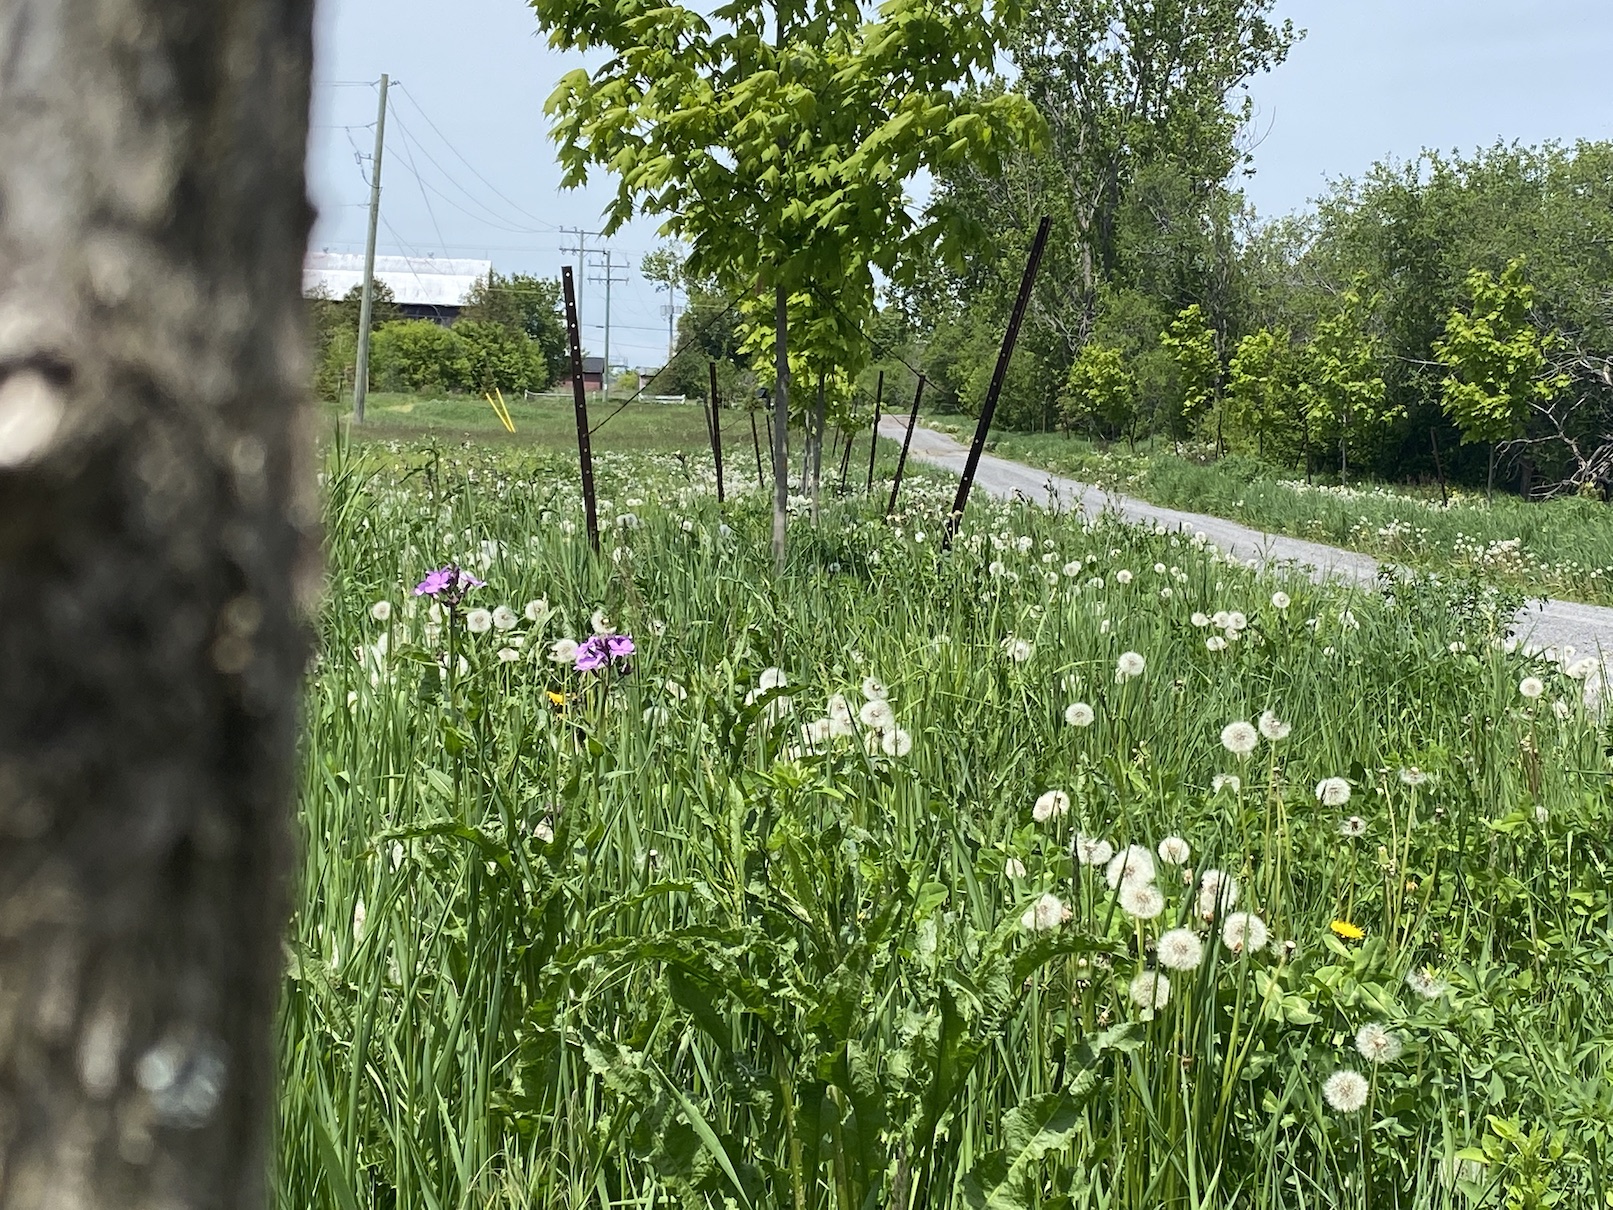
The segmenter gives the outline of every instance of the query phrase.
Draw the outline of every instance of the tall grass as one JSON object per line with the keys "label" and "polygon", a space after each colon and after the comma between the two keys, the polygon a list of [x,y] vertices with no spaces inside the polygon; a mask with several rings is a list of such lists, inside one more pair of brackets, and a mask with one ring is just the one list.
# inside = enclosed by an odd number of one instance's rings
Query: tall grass
{"label": "tall grass", "polygon": [[1168,451],[1097,450],[1087,442],[1046,435],[1004,434],[994,447],[1001,456],[1018,459],[1162,505],[1233,519],[1258,528],[1358,550],[1421,569],[1475,574],[1524,592],[1603,604],[1613,603],[1613,508],[1598,500],[1572,497],[1530,502],[1503,493],[1492,500],[1462,488],[1444,499],[1436,486],[1306,484],[1301,472],[1276,468],[1245,455],[1183,457]]}
{"label": "tall grass", "polygon": [[[794,529],[791,567],[771,576],[765,500],[740,498],[719,515],[701,472],[677,458],[602,459],[605,553],[589,553],[563,458],[401,449],[333,454],[327,478],[331,587],[307,709],[301,889],[288,947],[277,1202],[284,1207],[973,1206],[1409,1208],[1610,1204],[1610,762],[1576,680],[1494,643],[1508,603],[1476,585],[1399,584],[1383,595],[1266,580],[1179,536],[980,503],[951,556],[936,549],[950,490],[917,482],[894,526],[847,502]],[[1148,848],[1175,834],[1192,848],[1180,867],[1155,856],[1161,915],[1134,919],[1104,875],[1071,854],[1077,835]],[[1151,1012],[1128,994],[1171,927],[1192,929],[1204,956]],[[556,639],[587,637],[596,610],[637,643],[630,665],[585,674],[548,658]],[[1229,902],[1201,907],[1201,875],[1227,870],[1272,940],[1242,955],[1221,939]],[[433,611],[410,591],[426,570],[450,562],[488,581],[457,608]],[[1241,759],[1221,745],[1221,728],[1271,709],[1293,729]],[[1329,1107],[1321,1087],[1340,1068],[1369,1076],[1369,1104],[1353,1114]],[[1371,1066],[1351,1041],[1366,1023],[1386,1024],[1405,1045],[1398,1060]],[[868,677],[883,681],[895,720],[862,714]],[[1330,776],[1349,779],[1349,804],[1323,806],[1314,787]],[[1069,807],[1037,823],[1033,804],[1053,789]],[[503,604],[517,621],[505,630],[468,611]],[[1418,996],[1405,977],[1431,966],[1439,995]],[[1142,675],[1116,680],[1123,652],[1144,656]],[[1076,700],[1093,707],[1089,728],[1064,722]]]}

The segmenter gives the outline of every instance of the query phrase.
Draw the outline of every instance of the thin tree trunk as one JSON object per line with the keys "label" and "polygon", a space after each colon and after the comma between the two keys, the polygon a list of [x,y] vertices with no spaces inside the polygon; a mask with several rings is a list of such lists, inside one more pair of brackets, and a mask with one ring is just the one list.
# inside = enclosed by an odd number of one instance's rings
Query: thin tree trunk
{"label": "thin tree trunk", "polygon": [[826,418],[825,376],[820,370],[813,424],[811,483],[811,513],[814,525],[818,520],[820,500],[822,452]]}
{"label": "thin tree trunk", "polygon": [[788,495],[788,462],[787,439],[788,399],[790,375],[787,352],[787,291],[783,285],[775,286],[775,363],[776,380],[772,439],[775,486],[773,528],[773,551],[776,570],[781,573],[785,567]]}
{"label": "thin tree trunk", "polygon": [[0,1209],[262,1207],[276,1078],[270,1031],[284,969],[281,947],[297,729],[296,692],[307,636],[297,616],[317,587],[312,486],[298,414],[310,391],[299,280],[310,216],[304,182],[311,57],[312,0],[14,0],[0,5],[0,920]]}

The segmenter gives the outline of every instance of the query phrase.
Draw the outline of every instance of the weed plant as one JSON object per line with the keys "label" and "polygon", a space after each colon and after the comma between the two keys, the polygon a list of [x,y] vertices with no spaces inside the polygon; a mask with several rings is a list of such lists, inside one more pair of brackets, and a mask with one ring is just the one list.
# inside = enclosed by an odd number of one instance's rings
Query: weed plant
{"label": "weed plant", "polygon": [[787,571],[772,575],[766,498],[740,495],[720,511],[697,464],[647,455],[600,458],[602,554],[589,551],[568,461],[552,454],[334,448],[326,477],[330,583],[307,699],[300,872],[280,1028],[283,1089],[275,1198],[285,1210],[505,1207],[1026,1207],[1362,1210],[1613,1206],[1613,955],[1608,737],[1583,698],[1585,666],[1542,663],[1498,639],[1513,602],[1478,584],[1397,580],[1372,593],[1255,573],[1184,535],[976,500],[952,552],[939,549],[951,484],[911,479],[905,512],[887,524],[857,499],[827,504],[817,528],[797,517]]}

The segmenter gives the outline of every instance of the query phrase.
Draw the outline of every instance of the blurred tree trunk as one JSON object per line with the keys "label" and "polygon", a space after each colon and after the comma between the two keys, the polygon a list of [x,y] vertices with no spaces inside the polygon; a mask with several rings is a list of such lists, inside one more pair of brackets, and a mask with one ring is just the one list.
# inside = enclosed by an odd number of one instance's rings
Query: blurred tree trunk
{"label": "blurred tree trunk", "polygon": [[303,178],[310,80],[312,0],[0,0],[0,1209],[259,1207],[267,1192],[265,1164],[275,1091],[271,1029],[279,987],[299,679],[307,647],[296,598],[315,589],[314,507],[298,417],[309,388],[299,273],[310,218]]}

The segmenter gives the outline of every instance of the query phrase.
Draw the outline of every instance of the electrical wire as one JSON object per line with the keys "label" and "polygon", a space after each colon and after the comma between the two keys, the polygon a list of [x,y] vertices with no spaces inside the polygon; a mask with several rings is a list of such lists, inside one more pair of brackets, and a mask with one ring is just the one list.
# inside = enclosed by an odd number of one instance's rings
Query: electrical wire
{"label": "electrical wire", "polygon": [[741,294],[730,301],[725,309],[714,318],[708,319],[701,329],[677,348],[663,366],[642,383],[638,390],[606,418],[589,429],[590,438],[647,391],[651,384],[675,363],[678,357],[709,332],[711,328],[734,311],[745,296]]}

